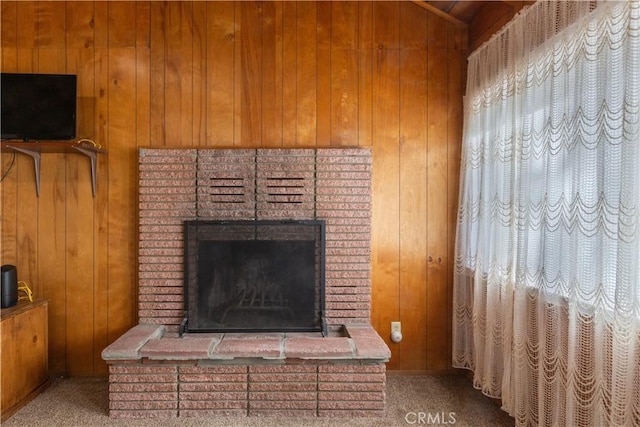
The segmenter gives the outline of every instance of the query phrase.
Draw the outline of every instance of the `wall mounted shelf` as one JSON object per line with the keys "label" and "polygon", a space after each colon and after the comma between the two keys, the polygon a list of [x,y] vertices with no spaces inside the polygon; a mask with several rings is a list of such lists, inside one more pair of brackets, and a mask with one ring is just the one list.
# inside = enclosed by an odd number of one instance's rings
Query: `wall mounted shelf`
{"label": "wall mounted shelf", "polygon": [[36,188],[36,195],[39,196],[40,192],[40,166],[42,153],[77,153],[82,154],[88,157],[90,161],[92,186],[92,195],[94,198],[96,194],[97,176],[97,155],[101,153],[106,153],[106,151],[93,145],[88,143],[68,142],[62,142],[58,141],[52,142],[20,142],[2,141],[1,146],[2,150],[12,150],[30,156],[34,161]]}

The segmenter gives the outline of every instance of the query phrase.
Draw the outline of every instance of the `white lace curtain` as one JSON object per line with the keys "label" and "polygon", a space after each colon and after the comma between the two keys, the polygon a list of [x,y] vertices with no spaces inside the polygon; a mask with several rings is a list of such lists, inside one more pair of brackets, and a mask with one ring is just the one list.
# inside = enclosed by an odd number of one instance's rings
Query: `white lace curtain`
{"label": "white lace curtain", "polygon": [[454,284],[453,366],[474,370],[474,385],[488,395],[502,398],[504,409],[514,416],[517,425],[552,425],[583,426],[640,425],[640,2],[539,1],[521,12],[506,28],[469,57]]}

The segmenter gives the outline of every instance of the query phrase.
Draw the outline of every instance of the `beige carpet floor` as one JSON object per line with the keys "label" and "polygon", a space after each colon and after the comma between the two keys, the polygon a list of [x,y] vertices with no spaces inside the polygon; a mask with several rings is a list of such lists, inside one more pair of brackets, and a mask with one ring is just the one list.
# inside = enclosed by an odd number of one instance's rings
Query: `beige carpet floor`
{"label": "beige carpet floor", "polygon": [[494,402],[472,387],[470,380],[462,374],[420,375],[400,375],[389,373],[387,380],[387,406],[385,416],[376,418],[292,418],[220,417],[128,420],[108,418],[108,384],[106,378],[81,378],[57,379],[41,394],[2,424],[3,427],[22,426],[155,426],[191,426],[258,427],[347,426],[378,427],[435,425],[446,426],[513,426],[515,421]]}

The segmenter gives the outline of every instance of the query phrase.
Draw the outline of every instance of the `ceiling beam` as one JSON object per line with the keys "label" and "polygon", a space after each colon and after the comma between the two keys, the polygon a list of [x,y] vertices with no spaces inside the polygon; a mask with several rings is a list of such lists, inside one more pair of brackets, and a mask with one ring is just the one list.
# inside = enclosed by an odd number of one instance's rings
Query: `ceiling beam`
{"label": "ceiling beam", "polygon": [[456,17],[466,23],[470,24],[473,18],[478,11],[484,4],[480,2],[462,1],[457,1],[452,8],[448,11],[452,16]]}
{"label": "ceiling beam", "polygon": [[518,1],[514,0],[502,0],[503,3],[506,3],[513,7],[520,9],[525,6],[533,3],[536,1],[528,0],[522,0]]}
{"label": "ceiling beam", "polygon": [[468,27],[468,25],[464,22],[433,6],[429,4],[424,1],[418,0],[412,0],[412,4],[413,3],[422,8],[427,10],[432,13],[443,18],[449,22],[462,27]]}

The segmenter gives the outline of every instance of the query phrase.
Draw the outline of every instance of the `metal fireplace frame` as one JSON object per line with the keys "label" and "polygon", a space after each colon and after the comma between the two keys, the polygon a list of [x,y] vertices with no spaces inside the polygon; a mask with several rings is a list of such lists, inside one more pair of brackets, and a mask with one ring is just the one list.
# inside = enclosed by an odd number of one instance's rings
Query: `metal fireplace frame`
{"label": "metal fireplace frame", "polygon": [[[178,331],[180,336],[189,332],[195,333],[236,332],[321,332],[323,336],[328,336],[325,302],[325,280],[326,224],[324,220],[219,220],[197,219],[195,220],[185,220],[183,224],[184,252],[184,284],[183,289],[185,306],[183,311],[184,315]],[[319,312],[315,315],[319,320],[318,324],[311,327],[301,327],[295,326],[254,328],[250,327],[232,328],[201,328],[189,329],[189,294],[191,269],[189,265],[192,258],[190,241],[190,230],[194,227],[203,226],[254,227],[256,235],[258,227],[279,226],[285,227],[298,225],[316,228],[317,237],[314,241],[318,244],[317,267],[319,289],[318,302]]]}

